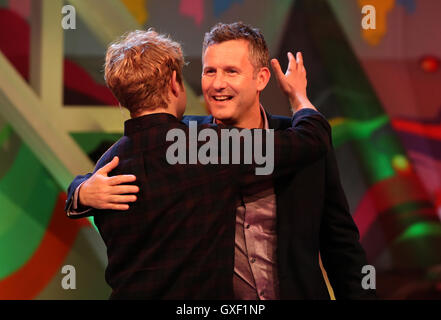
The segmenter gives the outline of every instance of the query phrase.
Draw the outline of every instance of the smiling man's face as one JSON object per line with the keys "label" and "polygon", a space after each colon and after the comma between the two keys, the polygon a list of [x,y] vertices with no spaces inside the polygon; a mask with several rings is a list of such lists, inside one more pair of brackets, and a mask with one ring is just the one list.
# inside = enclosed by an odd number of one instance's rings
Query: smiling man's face
{"label": "smiling man's face", "polygon": [[201,84],[205,100],[210,113],[218,120],[230,125],[241,126],[242,123],[246,122],[247,118],[259,111],[259,93],[265,88],[267,81],[260,76],[260,71],[256,71],[249,58],[249,43],[245,40],[231,40],[214,44],[207,47],[203,55],[203,67]]}

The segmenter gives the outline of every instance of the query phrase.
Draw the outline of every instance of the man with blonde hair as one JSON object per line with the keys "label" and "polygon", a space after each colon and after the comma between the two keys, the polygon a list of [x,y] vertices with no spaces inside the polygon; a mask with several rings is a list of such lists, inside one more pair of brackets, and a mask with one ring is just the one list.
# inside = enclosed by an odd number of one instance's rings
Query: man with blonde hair
{"label": "man with blonde hair", "polygon": [[[181,129],[187,136],[186,144],[196,143],[199,149],[202,145],[201,141],[190,141],[189,127],[180,121],[185,109],[186,97],[182,76],[184,62],[179,44],[164,36],[151,30],[132,32],[108,47],[106,56],[105,75],[106,83],[122,105],[130,111],[131,119],[124,123],[124,136],[113,145],[98,161],[93,176],[107,174],[107,169],[118,163],[111,175],[133,174],[137,177],[136,185],[116,186],[120,193],[132,193],[140,189],[136,200],[132,194],[123,196],[127,202],[135,201],[123,214],[110,208],[106,210],[91,209],[85,213],[94,216],[94,221],[107,247],[108,263],[106,270],[106,280],[112,288],[112,299],[234,299],[232,276],[234,265],[235,211],[240,201],[240,196],[252,185],[258,188],[275,177],[292,174],[303,166],[324,156],[330,147],[330,127],[326,120],[311,106],[293,106],[292,126],[274,135],[274,172],[273,176],[255,175],[257,160],[253,158],[252,163],[241,163],[233,165],[216,158],[216,163],[204,165],[201,161],[191,164],[170,164],[167,155],[171,143],[167,137],[172,130]],[[289,67],[296,69],[291,75],[280,79],[284,84],[297,83],[306,87],[306,80],[301,65],[291,58]],[[269,79],[269,70],[263,70],[256,74],[255,81],[248,83],[258,97]],[[209,123],[198,127],[199,132],[211,129],[219,138],[222,130],[230,130],[221,124]],[[271,131],[250,129],[250,135],[269,135]],[[269,146],[264,137],[260,147],[264,149]],[[74,192],[80,188],[69,188],[69,198]],[[113,184],[118,184],[118,177],[111,177]],[[239,151],[244,149],[244,142],[240,141]]]}
{"label": "man with blonde hair", "polygon": [[130,33],[122,41],[116,42],[109,46],[106,54],[105,71],[105,77],[106,83],[122,106],[128,108],[132,118],[137,117],[146,110],[153,109],[157,112],[161,109],[166,109],[169,103],[167,87],[174,76],[182,91],[180,98],[177,117],[181,118],[185,109],[186,99],[183,83],[182,69],[184,65],[184,61],[181,46],[164,35],[160,35],[151,29],[147,32],[138,30]]}

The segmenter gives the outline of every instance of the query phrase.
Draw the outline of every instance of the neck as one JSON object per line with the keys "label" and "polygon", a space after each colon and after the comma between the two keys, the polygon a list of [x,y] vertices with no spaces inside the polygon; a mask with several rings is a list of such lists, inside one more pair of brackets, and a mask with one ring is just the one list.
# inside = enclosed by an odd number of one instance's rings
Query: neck
{"label": "neck", "polygon": [[135,114],[131,113],[131,118],[141,117],[142,116],[151,114],[164,113],[170,114],[176,117],[177,117],[177,113],[175,109],[173,108],[167,107],[169,108],[157,108],[149,110],[143,110],[142,112]]}
{"label": "neck", "polygon": [[218,120],[216,119],[217,124],[218,123],[222,123],[226,125],[231,125],[240,128],[252,129],[257,128],[263,128],[264,126],[264,119],[260,108],[260,104],[259,104],[248,111],[245,118],[244,119],[240,119],[234,122]]}

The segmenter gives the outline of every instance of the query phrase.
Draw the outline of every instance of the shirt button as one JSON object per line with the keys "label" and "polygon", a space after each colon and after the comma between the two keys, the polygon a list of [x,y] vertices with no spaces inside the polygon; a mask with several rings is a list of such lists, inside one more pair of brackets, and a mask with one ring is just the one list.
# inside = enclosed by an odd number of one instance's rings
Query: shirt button
{"label": "shirt button", "polygon": [[253,257],[250,261],[252,262],[250,263],[253,263],[257,260],[254,258]]}
{"label": "shirt button", "polygon": [[250,227],[250,225],[248,223],[246,226],[246,229],[249,229]]}
{"label": "shirt button", "polygon": [[264,297],[265,291],[261,291],[260,294],[261,297]]}

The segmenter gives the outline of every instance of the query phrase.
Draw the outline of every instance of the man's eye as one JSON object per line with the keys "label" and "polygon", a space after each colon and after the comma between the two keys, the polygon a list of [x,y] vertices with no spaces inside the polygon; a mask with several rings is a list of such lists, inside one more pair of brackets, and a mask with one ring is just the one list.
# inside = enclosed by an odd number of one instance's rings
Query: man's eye
{"label": "man's eye", "polygon": [[234,69],[231,69],[227,70],[227,73],[232,74],[236,74],[237,72],[238,71]]}
{"label": "man's eye", "polygon": [[214,74],[215,71],[213,70],[205,70],[204,73],[205,74],[207,75]]}

